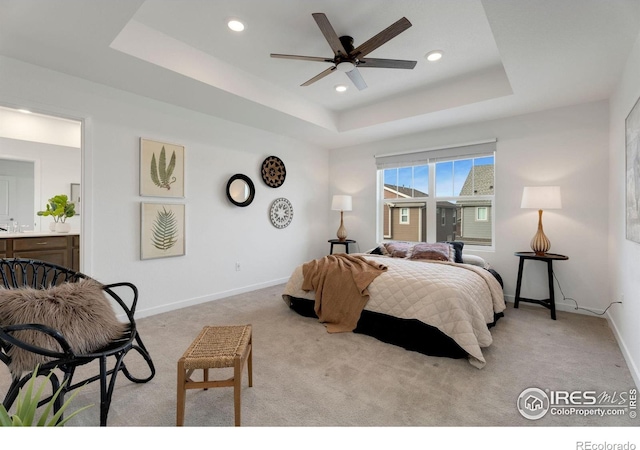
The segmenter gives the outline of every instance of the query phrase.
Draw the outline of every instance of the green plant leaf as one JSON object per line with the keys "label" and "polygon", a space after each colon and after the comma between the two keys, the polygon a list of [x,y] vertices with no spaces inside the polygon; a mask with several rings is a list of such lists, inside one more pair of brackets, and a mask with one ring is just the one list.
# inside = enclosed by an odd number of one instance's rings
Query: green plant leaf
{"label": "green plant leaf", "polygon": [[152,157],[150,169],[150,176],[153,182],[156,186],[162,187],[158,176],[158,172],[155,154],[153,152]]}
{"label": "green plant leaf", "polygon": [[67,408],[71,401],[79,391],[75,391],[69,400],[65,402],[58,412],[52,418],[45,426],[63,426],[70,420],[81,412],[89,408],[94,405],[87,405],[69,414],[63,419],[59,421],[60,417],[64,412]]}
{"label": "green plant leaf", "polygon": [[166,183],[167,178],[166,169],[166,155],[165,148],[163,145],[162,148],[160,152],[159,160],[158,164],[159,176],[161,183],[164,186]]}
{"label": "green plant leaf", "polygon": [[[35,381],[37,378],[38,367],[37,366],[25,389],[20,389],[16,403],[16,411],[14,415],[9,415],[4,406],[0,405],[0,426],[33,426],[34,420],[39,402],[43,395],[45,388],[50,385],[51,372],[47,375],[35,393],[34,394]],[[66,382],[65,381],[56,391],[44,406],[42,413],[35,426],[62,426],[73,417],[82,411],[93,405],[88,405],[75,411],[60,421],[62,415],[79,392],[75,391],[64,403],[59,410],[52,416],[50,420],[47,420]]]}
{"label": "green plant leaf", "polygon": [[[35,408],[33,408],[33,389],[36,376],[35,373],[27,384],[27,389],[25,393],[19,393],[24,395],[18,395],[17,409],[20,413],[19,414],[21,421],[25,426],[30,426],[34,416],[35,412]],[[37,406],[37,400],[36,402],[36,408]]]}
{"label": "green plant leaf", "polygon": [[7,426],[11,426],[12,423],[11,418],[3,404],[0,403],[0,426],[6,427]]}
{"label": "green plant leaf", "polygon": [[36,212],[38,216],[52,216],[55,222],[65,222],[66,218],[71,217],[75,215],[75,205],[69,201],[67,195],[59,194],[49,199],[45,210]]}
{"label": "green plant leaf", "polygon": [[177,219],[172,210],[167,211],[163,205],[163,210],[157,212],[157,216],[153,224],[151,240],[153,246],[160,250],[166,251],[167,250],[174,246],[177,241],[178,229]]}
{"label": "green plant leaf", "polygon": [[175,151],[173,151],[170,160],[168,167],[167,165],[166,174],[166,180],[169,184],[175,181],[175,178],[173,178],[173,181],[170,181],[171,178],[174,170],[175,169],[176,159]]}
{"label": "green plant leaf", "polygon": [[34,420],[35,415],[39,400],[41,397],[45,387],[43,382],[34,396],[33,392],[35,387],[35,380],[37,376],[35,372],[28,383],[26,392],[24,395],[21,406],[19,406],[21,412],[20,417],[25,427],[26,426],[31,426]]}

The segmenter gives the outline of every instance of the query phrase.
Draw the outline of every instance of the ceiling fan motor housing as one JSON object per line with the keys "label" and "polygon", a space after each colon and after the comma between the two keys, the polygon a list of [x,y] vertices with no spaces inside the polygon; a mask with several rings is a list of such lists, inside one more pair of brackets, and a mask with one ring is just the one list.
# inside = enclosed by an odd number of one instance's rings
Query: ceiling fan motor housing
{"label": "ceiling fan motor housing", "polygon": [[346,55],[342,55],[340,51],[337,55],[336,53],[335,64],[338,71],[345,72],[349,72],[356,68],[358,64],[358,60],[350,55],[354,49],[353,42],[353,38],[350,36],[340,36],[339,39],[344,49],[347,53]]}
{"label": "ceiling fan motor housing", "polygon": [[350,36],[340,36],[339,39],[348,55],[354,50],[353,42],[354,42],[353,38]]}

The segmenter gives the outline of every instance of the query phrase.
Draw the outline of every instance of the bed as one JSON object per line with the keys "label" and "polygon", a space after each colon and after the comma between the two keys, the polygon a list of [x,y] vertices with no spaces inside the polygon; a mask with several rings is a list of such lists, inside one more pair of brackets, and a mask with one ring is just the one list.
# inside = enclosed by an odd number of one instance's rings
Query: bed
{"label": "bed", "polygon": [[[365,297],[363,308],[352,331],[372,336],[382,341],[428,355],[467,359],[475,367],[482,368],[486,363],[481,350],[492,344],[491,330],[506,308],[500,275],[481,258],[462,254],[462,243],[440,243],[436,244],[394,242],[381,244],[367,253],[332,255],[296,266],[281,295],[286,304],[299,315],[318,318],[318,302],[328,295],[318,284],[316,289],[310,289],[310,271],[324,264],[341,264],[360,263],[381,268],[362,292]],[[336,275],[334,270],[315,278],[329,283]]]}

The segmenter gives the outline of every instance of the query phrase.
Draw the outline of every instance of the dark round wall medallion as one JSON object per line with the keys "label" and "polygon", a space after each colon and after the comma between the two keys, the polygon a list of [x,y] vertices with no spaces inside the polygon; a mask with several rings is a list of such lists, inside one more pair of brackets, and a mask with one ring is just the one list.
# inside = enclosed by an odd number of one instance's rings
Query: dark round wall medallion
{"label": "dark round wall medallion", "polygon": [[265,183],[270,187],[275,188],[280,187],[284,183],[286,176],[286,170],[283,161],[275,156],[269,156],[264,161],[262,165],[262,177]]}

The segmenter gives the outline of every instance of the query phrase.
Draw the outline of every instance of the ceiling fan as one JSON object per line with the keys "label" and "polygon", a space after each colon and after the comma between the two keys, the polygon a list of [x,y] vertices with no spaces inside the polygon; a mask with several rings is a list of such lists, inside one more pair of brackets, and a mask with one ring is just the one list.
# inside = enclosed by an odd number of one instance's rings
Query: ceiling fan
{"label": "ceiling fan", "polygon": [[353,38],[349,36],[338,36],[324,13],[313,13],[312,15],[334,53],[333,58],[279,54],[273,54],[269,55],[274,58],[292,59],[331,63],[333,66],[321,72],[300,86],[308,86],[337,70],[346,73],[355,86],[360,90],[366,89],[367,85],[358,70],[360,68],[380,68],[413,69],[418,61],[369,58],[364,58],[370,53],[413,25],[404,17],[357,47],[353,47]]}

